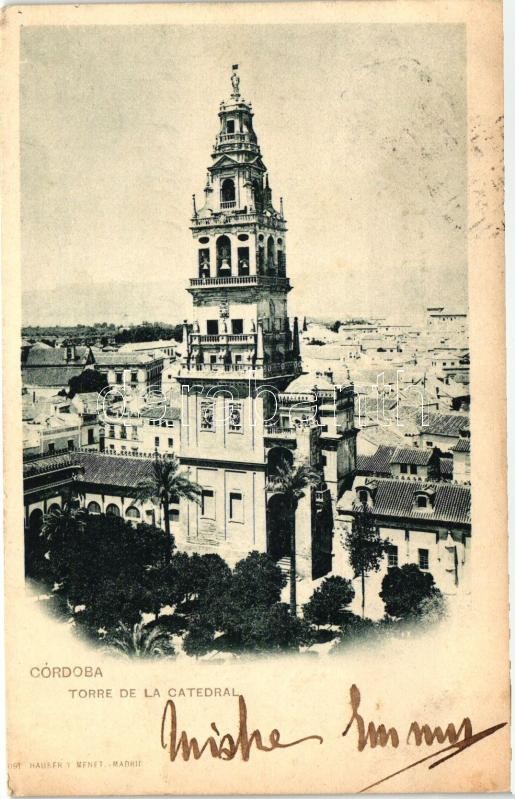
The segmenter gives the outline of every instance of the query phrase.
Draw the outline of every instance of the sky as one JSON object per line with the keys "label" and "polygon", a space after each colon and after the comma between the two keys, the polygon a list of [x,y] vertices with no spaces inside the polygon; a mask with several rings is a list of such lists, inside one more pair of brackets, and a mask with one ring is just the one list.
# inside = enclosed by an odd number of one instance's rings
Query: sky
{"label": "sky", "polygon": [[218,124],[218,104],[230,94],[231,64],[239,63],[241,94],[254,105],[254,122],[277,208],[282,195],[287,222],[288,272],[294,288],[289,297],[290,314],[339,318],[362,315],[409,319],[433,303],[463,310],[467,305],[466,110],[465,32],[459,25],[260,25],[34,27],[22,29],[21,110],[21,146],[23,317],[26,324],[160,321],[173,323],[192,317],[191,299],[185,288],[196,269],[190,227],[193,192],[200,200]]}

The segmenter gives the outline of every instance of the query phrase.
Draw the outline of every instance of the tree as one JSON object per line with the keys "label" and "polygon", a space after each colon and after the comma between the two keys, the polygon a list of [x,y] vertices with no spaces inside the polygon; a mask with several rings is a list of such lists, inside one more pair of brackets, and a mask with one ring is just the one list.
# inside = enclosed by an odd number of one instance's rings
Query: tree
{"label": "tree", "polygon": [[105,637],[104,641],[107,649],[127,657],[146,658],[170,658],[175,656],[175,651],[170,633],[166,630],[156,626],[150,628],[141,622],[130,626],[123,623]]}
{"label": "tree", "polygon": [[304,619],[317,626],[329,624],[337,625],[342,623],[344,616],[345,609],[354,598],[355,592],[351,582],[339,576],[332,576],[325,579],[320,586],[316,588],[310,599],[304,606]]}
{"label": "tree", "polygon": [[271,480],[271,486],[274,491],[283,495],[285,499],[291,521],[290,562],[290,605],[291,613],[295,616],[297,611],[296,590],[296,530],[295,515],[299,502],[305,495],[306,489],[320,482],[320,475],[306,463],[295,467],[288,464],[282,465],[278,464],[276,474]]}
{"label": "tree", "polygon": [[208,604],[201,606],[202,617],[222,634],[217,639],[217,647],[232,650],[252,650],[289,648],[298,646],[306,627],[305,623],[290,614],[288,606],[280,604],[281,592],[287,582],[285,577],[275,562],[266,554],[254,551],[237,563],[222,592],[213,591]]}
{"label": "tree", "polygon": [[[152,464],[152,473],[150,477],[139,482],[136,488],[136,498],[139,503],[149,500],[160,506],[163,513],[167,540],[171,543],[171,536],[169,510],[170,502],[178,502],[181,497],[189,501],[199,502],[203,491],[198,484],[190,480],[188,470],[180,468],[179,461],[174,455],[162,456],[156,454]],[[171,556],[171,545],[168,552],[168,560]]]}
{"label": "tree", "polygon": [[198,657],[205,654],[213,649],[215,637],[215,630],[214,625],[203,617],[195,617],[191,622],[187,632],[183,640],[183,648],[186,654]]}
{"label": "tree", "polygon": [[68,396],[71,400],[77,394],[92,392],[99,393],[108,386],[108,382],[106,376],[94,369],[86,368],[80,375],[70,378]]}
{"label": "tree", "polygon": [[428,600],[441,598],[441,593],[435,585],[433,576],[429,572],[423,571],[415,564],[405,564],[404,566],[391,568],[383,579],[381,592],[379,594],[385,605],[385,611],[389,616],[406,619],[423,616],[424,607],[429,607]]}
{"label": "tree", "polygon": [[352,524],[351,530],[347,533],[345,547],[349,554],[350,563],[356,577],[361,577],[362,607],[362,617],[365,617],[365,578],[368,572],[379,570],[382,559],[387,550],[389,544],[388,540],[383,540],[374,522],[374,517],[369,505],[365,502],[358,508]]}
{"label": "tree", "polygon": [[255,652],[277,650],[296,650],[302,644],[308,643],[310,639],[308,624],[291,613],[291,609],[287,604],[278,602],[266,610],[257,606],[246,610],[242,617],[241,630],[241,643],[244,648]]}
{"label": "tree", "polygon": [[378,625],[368,618],[363,618],[348,611],[345,611],[340,626],[341,631],[339,637],[336,641],[334,646],[331,650],[331,654],[337,654],[348,647],[366,643],[368,645],[379,638],[380,630]]}
{"label": "tree", "polygon": [[46,583],[55,595],[52,605],[69,606],[76,623],[98,638],[99,629],[113,630],[122,622],[132,625],[141,621],[141,613],[154,608],[155,597],[149,590],[149,576],[155,568],[164,567],[169,549],[169,542],[164,531],[158,527],[142,524],[136,528],[123,518],[101,514],[90,514],[82,510],[65,509],[47,515],[43,532],[46,551],[45,559],[48,573]]}
{"label": "tree", "polygon": [[275,562],[267,554],[251,551],[247,557],[239,561],[234,568],[230,592],[239,605],[246,608],[258,606],[268,608],[280,601],[281,591],[287,582],[285,577]]}

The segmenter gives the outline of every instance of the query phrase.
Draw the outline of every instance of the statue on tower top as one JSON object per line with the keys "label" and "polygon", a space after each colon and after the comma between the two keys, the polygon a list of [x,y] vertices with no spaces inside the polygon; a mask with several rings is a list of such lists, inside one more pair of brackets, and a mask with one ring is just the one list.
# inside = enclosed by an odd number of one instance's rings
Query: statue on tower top
{"label": "statue on tower top", "polygon": [[231,81],[233,89],[232,95],[231,95],[234,99],[238,99],[240,97],[239,86],[240,80],[239,76],[237,72],[238,68],[238,63],[232,66],[233,71],[231,77]]}

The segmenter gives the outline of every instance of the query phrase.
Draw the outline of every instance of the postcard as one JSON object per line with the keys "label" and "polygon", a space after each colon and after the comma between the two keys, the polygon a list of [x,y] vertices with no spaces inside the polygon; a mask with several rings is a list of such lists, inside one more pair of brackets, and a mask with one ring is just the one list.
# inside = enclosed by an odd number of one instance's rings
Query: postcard
{"label": "postcard", "polygon": [[3,11],[2,229],[3,237],[5,559],[8,789],[16,795],[291,794],[509,791],[510,744],[504,296],[502,5],[496,0],[202,3],[11,6]]}

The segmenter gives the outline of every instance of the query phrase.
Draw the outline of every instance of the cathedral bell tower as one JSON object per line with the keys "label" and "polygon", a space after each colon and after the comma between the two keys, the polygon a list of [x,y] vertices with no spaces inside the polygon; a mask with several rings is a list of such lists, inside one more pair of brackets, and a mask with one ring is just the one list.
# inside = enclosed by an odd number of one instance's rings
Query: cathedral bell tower
{"label": "cathedral bell tower", "polygon": [[201,372],[203,377],[219,379],[219,371],[242,372],[246,378],[250,370],[257,379],[272,377],[295,377],[300,371],[298,336],[287,316],[287,294],[291,288],[286,273],[286,228],[281,199],[279,212],[274,208],[268,175],[253,126],[252,106],[241,97],[237,69],[234,65],[231,78],[232,92],[229,101],[221,103],[219,113],[220,127],[211,156],[212,164],[208,167],[204,203],[199,209],[193,197],[192,231],[196,246],[195,277],[189,282],[194,306],[194,327],[189,337],[185,365],[190,371]]}
{"label": "cathedral bell tower", "polygon": [[277,410],[277,397],[301,371],[298,324],[287,316],[287,296],[291,288],[287,274],[286,227],[281,198],[278,209],[274,206],[269,179],[254,129],[252,105],[241,97],[237,64],[232,69],[230,98],[220,104],[219,117],[220,125],[207,171],[203,205],[194,196],[191,229],[194,241],[194,273],[188,289],[193,299],[192,323],[186,331],[179,379],[182,393],[180,460],[191,468],[193,478],[204,488],[201,506],[188,503],[181,510],[182,546],[199,551],[219,551],[230,563],[254,549],[266,551],[266,474],[265,433]]}

